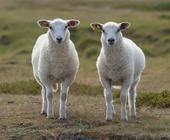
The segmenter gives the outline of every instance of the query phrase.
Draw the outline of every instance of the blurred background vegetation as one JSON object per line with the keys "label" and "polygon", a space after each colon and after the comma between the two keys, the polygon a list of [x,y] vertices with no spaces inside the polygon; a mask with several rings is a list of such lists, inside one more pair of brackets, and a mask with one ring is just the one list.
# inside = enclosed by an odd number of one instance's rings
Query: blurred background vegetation
{"label": "blurred background vegetation", "polygon": [[74,42],[80,58],[80,69],[76,81],[76,83],[88,85],[100,85],[96,69],[95,63],[101,47],[100,42],[100,33],[94,32],[91,30],[89,24],[95,21],[103,23],[110,21],[120,22],[127,21],[131,23],[131,26],[129,30],[123,32],[123,35],[135,41],[144,52],[146,56],[146,68],[142,77],[141,82],[139,85],[139,91],[151,91],[156,92],[164,90],[170,90],[170,30],[170,0],[125,0],[80,0],[7,0],[0,0],[0,71],[1,83],[7,82],[8,83],[20,81],[31,80],[33,79],[30,58],[32,49],[36,40],[39,35],[46,32],[46,29],[42,29],[37,26],[36,21],[39,19],[49,19],[60,18],[67,19],[76,18],[80,20],[81,22],[80,26],[76,29],[71,30],[71,38]]}

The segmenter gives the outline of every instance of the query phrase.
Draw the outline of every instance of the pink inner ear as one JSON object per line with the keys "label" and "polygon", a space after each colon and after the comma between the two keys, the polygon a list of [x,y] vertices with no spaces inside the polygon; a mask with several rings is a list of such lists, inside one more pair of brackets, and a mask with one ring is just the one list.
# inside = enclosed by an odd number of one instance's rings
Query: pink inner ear
{"label": "pink inner ear", "polygon": [[74,26],[79,22],[72,20],[68,22],[68,26]]}
{"label": "pink inner ear", "polygon": [[121,23],[120,28],[121,29],[127,29],[129,24],[127,23]]}

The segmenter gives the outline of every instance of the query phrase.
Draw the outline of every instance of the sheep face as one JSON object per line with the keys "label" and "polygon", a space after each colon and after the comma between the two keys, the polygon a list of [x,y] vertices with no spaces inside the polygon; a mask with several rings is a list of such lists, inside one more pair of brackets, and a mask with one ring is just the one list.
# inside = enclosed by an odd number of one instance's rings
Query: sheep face
{"label": "sheep face", "polygon": [[40,20],[39,19],[38,24],[40,27],[44,27],[49,29],[49,32],[54,42],[57,42],[55,43],[60,44],[65,41],[68,36],[69,36],[69,32],[68,28],[73,28],[78,26],[80,22],[79,21],[74,19],[68,20],[59,19],[55,19],[51,21],[49,20]]}
{"label": "sheep face", "polygon": [[111,46],[115,46],[116,43],[117,45],[117,43],[121,38],[122,37],[121,30],[127,29],[129,27],[129,23],[125,22],[119,23],[112,22],[108,22],[104,24],[96,23],[92,23],[91,26],[93,30],[98,30],[102,32],[101,39],[101,40],[105,45],[106,46],[110,47]]}

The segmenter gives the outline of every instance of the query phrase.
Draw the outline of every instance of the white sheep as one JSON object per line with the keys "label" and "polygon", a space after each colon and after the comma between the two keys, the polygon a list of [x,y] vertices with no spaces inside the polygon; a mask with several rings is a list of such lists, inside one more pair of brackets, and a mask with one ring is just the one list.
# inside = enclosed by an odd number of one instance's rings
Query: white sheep
{"label": "white sheep", "polygon": [[42,88],[42,109],[41,113],[47,115],[47,118],[52,118],[53,116],[52,101],[53,95],[53,91],[54,93],[56,83],[60,82],[61,84],[60,99],[60,107],[59,111],[60,119],[66,119],[66,108],[67,96],[69,88],[73,82],[76,76],[79,66],[79,61],[77,52],[73,43],[70,39],[70,33],[68,29],[69,28],[73,28],[78,26],[80,22],[79,21],[74,19],[68,20],[59,19],[55,19],[53,20],[38,20],[38,22],[37,22],[39,26],[44,28],[48,28],[48,29],[47,33],[40,35],[37,40],[33,49],[32,54],[32,61],[33,73],[35,78]]}
{"label": "white sheep", "polygon": [[144,69],[145,65],[145,57],[143,52],[142,51],[134,42],[127,38],[123,37],[121,31],[128,28],[129,27],[129,23],[125,22],[119,23],[112,22],[108,22],[104,24],[96,23],[92,23],[91,26],[93,30],[98,30],[102,31],[101,40],[102,47],[100,53],[98,57],[96,65],[101,83],[104,89],[104,94],[106,102],[106,120],[111,121],[113,118],[113,114],[115,114],[114,105],[113,107],[112,86],[117,86],[121,87],[120,102],[121,100],[121,120],[124,121],[128,121],[126,106],[127,95],[129,98],[129,107],[130,115],[132,118],[136,118],[136,90],[141,74]]}

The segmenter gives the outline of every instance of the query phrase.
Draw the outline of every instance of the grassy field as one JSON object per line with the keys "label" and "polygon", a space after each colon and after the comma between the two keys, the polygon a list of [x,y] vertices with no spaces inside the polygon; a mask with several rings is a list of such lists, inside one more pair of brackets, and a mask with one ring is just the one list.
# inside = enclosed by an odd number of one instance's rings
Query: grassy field
{"label": "grassy field", "polygon": [[[0,0],[0,91],[0,139],[27,139],[31,138],[44,139],[42,138],[54,139],[55,137],[80,133],[83,135],[94,137],[100,136],[109,138],[115,136],[149,136],[153,137],[170,136],[170,116],[169,112],[170,102],[170,36],[170,0],[144,0],[140,1],[130,0],[125,1],[113,0],[38,0],[8,0]],[[47,31],[44,29],[40,29],[35,22],[40,18],[51,19],[59,17],[64,19],[75,18],[79,19],[81,23],[77,29],[71,30],[71,38],[75,43],[80,59],[80,68],[75,83],[72,88],[69,98],[69,117],[68,122],[61,123],[56,119],[50,121],[39,115],[40,107],[40,87],[33,81],[32,70],[30,60],[31,51],[37,37],[42,33]],[[93,32],[90,28],[89,24],[95,21],[103,23],[109,21],[114,21],[118,22],[127,21],[131,23],[130,29],[122,33],[127,37],[134,40],[142,49],[146,56],[146,68],[143,74],[138,88],[139,94],[137,103],[139,118],[137,121],[131,121],[126,124],[121,124],[119,118],[120,115],[119,110],[120,103],[118,97],[120,93],[116,92],[115,101],[117,114],[113,123],[106,123],[104,120],[105,113],[104,101],[100,84],[95,66],[96,60],[100,50],[100,34]],[[58,94],[56,94],[55,101],[55,115],[58,119]]]}

